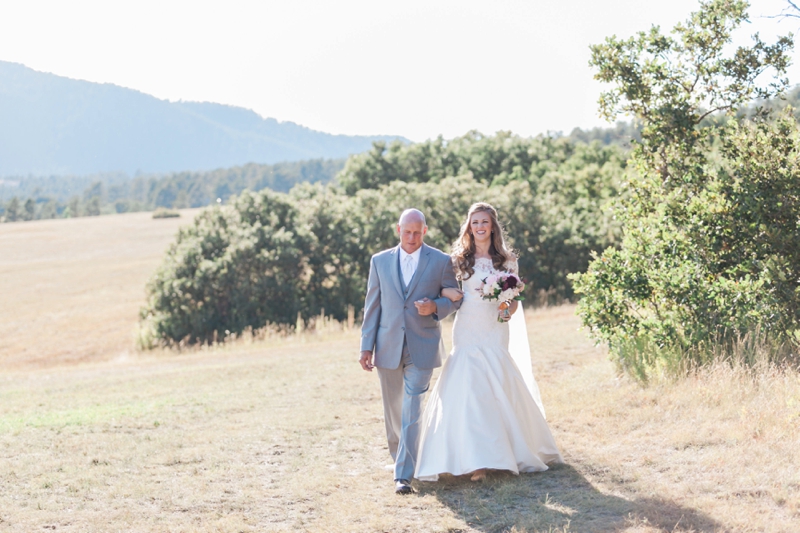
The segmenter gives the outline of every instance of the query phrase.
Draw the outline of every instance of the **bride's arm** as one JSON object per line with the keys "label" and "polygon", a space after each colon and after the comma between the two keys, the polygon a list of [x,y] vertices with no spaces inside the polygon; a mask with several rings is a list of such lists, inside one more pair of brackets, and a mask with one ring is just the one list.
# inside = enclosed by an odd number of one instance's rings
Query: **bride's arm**
{"label": "bride's arm", "polygon": [[460,301],[463,297],[463,293],[460,289],[454,288],[443,288],[441,291],[441,296],[446,298],[453,302]]}
{"label": "bride's arm", "polygon": [[[504,321],[510,320],[511,316],[516,312],[519,307],[519,301],[515,300],[511,300],[510,302],[502,302],[498,307],[498,317]],[[508,313],[506,316],[505,312],[507,308]]]}

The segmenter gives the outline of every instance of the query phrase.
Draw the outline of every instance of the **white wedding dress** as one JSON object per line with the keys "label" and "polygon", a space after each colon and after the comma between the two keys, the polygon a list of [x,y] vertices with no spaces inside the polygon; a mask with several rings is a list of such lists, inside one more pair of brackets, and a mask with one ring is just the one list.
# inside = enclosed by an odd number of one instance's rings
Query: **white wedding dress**
{"label": "white wedding dress", "polygon": [[[425,481],[436,481],[441,473],[460,475],[484,468],[510,471],[514,473],[545,471],[549,464],[563,462],[547,423],[538,390],[531,370],[530,353],[521,306],[508,323],[497,322],[498,302],[483,301],[476,289],[493,270],[490,259],[477,259],[473,276],[463,282],[464,298],[453,325],[453,348],[431,393],[421,420],[421,436],[415,478]],[[516,272],[516,262],[506,268]]]}

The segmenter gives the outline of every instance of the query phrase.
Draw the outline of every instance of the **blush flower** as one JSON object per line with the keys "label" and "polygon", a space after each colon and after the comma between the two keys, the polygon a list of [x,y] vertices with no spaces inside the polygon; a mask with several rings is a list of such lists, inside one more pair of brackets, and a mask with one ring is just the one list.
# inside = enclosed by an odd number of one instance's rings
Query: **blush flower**
{"label": "blush flower", "polygon": [[482,285],[477,289],[480,293],[482,299],[490,301],[500,301],[523,300],[521,295],[525,286],[523,281],[515,274],[508,272],[496,272],[491,274],[482,280]]}

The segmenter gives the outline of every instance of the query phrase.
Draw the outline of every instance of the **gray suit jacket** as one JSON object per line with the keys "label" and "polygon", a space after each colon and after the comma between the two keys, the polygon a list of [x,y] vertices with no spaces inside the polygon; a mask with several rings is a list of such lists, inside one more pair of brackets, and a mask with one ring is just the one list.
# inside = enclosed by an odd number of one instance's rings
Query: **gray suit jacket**
{"label": "gray suit jacket", "polygon": [[[395,369],[400,365],[404,337],[407,342],[412,361],[418,368],[429,369],[441,366],[444,353],[444,345],[441,338],[441,326],[439,321],[454,312],[460,305],[440,296],[441,289],[446,287],[459,288],[449,256],[439,250],[423,244],[416,272],[404,294],[399,265],[400,246],[375,254],[371,259],[369,276],[362,327],[361,350],[374,350],[374,365],[380,368]],[[434,315],[420,316],[413,302],[426,297],[436,302],[437,310]]]}

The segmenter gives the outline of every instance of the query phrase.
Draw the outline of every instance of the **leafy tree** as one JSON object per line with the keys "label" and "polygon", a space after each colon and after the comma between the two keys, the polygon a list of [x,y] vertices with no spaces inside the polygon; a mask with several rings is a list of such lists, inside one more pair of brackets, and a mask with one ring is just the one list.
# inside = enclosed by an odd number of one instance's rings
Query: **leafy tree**
{"label": "leafy tree", "polygon": [[77,197],[72,197],[68,203],[64,213],[65,218],[73,218],[81,216],[80,199]]}
{"label": "leafy tree", "polygon": [[85,216],[99,216],[101,213],[101,200],[99,196],[91,196],[85,204],[83,212]]}
{"label": "leafy tree", "polygon": [[616,145],[628,150],[632,148],[632,141],[641,141],[641,129],[637,124],[630,122],[617,121],[614,127],[608,128],[604,128],[598,127],[587,130],[576,128],[570,133],[569,138],[575,141],[579,141],[588,144],[594,141],[597,141],[604,145]]}
{"label": "leafy tree", "polygon": [[[577,143],[573,139],[542,136],[531,138],[523,138],[507,132],[500,132],[493,136],[485,136],[475,131],[446,142],[441,138],[411,145],[376,143],[371,151],[351,157],[336,180],[346,194],[351,195],[362,189],[374,189],[395,181],[426,183],[431,182],[437,183],[446,178],[471,173],[474,180],[485,184],[504,185],[512,181],[527,181],[534,184],[545,172],[566,162],[574,152]],[[625,151],[618,147],[601,148],[599,144],[593,144],[593,150],[615,151],[622,156]]]}
{"label": "leafy tree", "polygon": [[96,181],[86,188],[83,194],[83,200],[88,203],[92,198],[103,198],[105,195],[104,185],[102,181]]}
{"label": "leafy tree", "polygon": [[18,198],[15,195],[8,203],[5,208],[5,220],[8,222],[14,222],[20,220],[22,216],[20,203]]}
{"label": "leafy tree", "polygon": [[34,201],[32,198],[28,198],[24,204],[22,214],[22,218],[20,219],[27,221],[34,220],[36,215],[36,206]]}
{"label": "leafy tree", "polygon": [[[797,328],[798,262],[797,222],[800,218],[800,205],[797,201],[797,124],[786,119],[772,125],[762,117],[754,122],[740,117],[721,128],[706,118],[723,111],[733,118],[738,108],[756,97],[765,98],[778,95],[789,82],[780,78],[786,71],[791,39],[786,37],[769,46],[754,35],[753,44],[726,54],[733,30],[746,20],[746,2],[734,0],[709,0],[667,36],[656,27],[629,39],[608,38],[604,44],[592,47],[592,63],[598,70],[597,78],[615,86],[600,99],[601,110],[610,120],[622,112],[633,115],[642,125],[641,141],[632,152],[633,172],[616,211],[624,233],[620,249],[608,249],[594,260],[586,273],[573,276],[577,292],[584,295],[579,305],[582,318],[598,338],[607,341],[622,367],[643,379],[665,368],[675,372],[706,360],[708,343],[729,343],[757,330],[776,339],[779,346]],[[770,69],[776,76],[762,86],[757,80]]]}
{"label": "leafy tree", "polygon": [[307,275],[299,295],[299,303],[302,316],[308,318],[324,312],[328,315],[340,320],[347,318],[348,307],[360,308],[364,288],[362,263],[366,252],[361,242],[362,225],[353,199],[339,195],[329,187],[318,184],[303,184],[294,188],[290,195],[298,210],[298,220],[305,238],[303,242],[303,254],[306,259]]}
{"label": "leafy tree", "polygon": [[180,230],[177,240],[170,248],[162,265],[148,284],[148,301],[141,314],[145,332],[145,344],[209,343],[250,326],[261,327],[268,323],[294,323],[302,301],[302,288],[309,275],[307,260],[303,253],[307,238],[297,220],[298,212],[293,202],[284,195],[265,191],[259,194],[243,193],[232,205],[209,208],[199,215],[190,227]]}
{"label": "leafy tree", "polygon": [[54,200],[50,199],[43,203],[40,209],[38,217],[41,219],[53,219],[58,217],[58,203]]}

